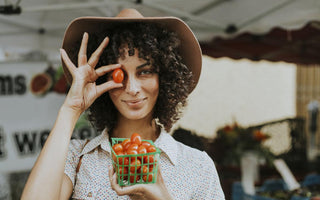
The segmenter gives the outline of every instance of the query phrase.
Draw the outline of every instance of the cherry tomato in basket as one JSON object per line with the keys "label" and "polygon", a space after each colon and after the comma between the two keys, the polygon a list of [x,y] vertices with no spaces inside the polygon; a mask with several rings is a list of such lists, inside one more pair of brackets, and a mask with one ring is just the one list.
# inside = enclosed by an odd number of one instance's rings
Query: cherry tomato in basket
{"label": "cherry tomato in basket", "polygon": [[146,141],[142,141],[141,144],[142,145],[146,147],[146,148],[150,146],[151,146],[150,142]]}
{"label": "cherry tomato in basket", "polygon": [[[118,157],[118,161],[117,158],[115,162],[120,164],[121,166],[123,163],[123,159],[125,158],[121,157]],[[118,156],[125,155],[123,152],[118,152],[117,154]]]}
{"label": "cherry tomato in basket", "polygon": [[120,179],[121,177],[122,175],[123,177],[124,178],[122,179],[127,180],[128,176],[129,171],[128,173],[128,167],[119,167],[119,171],[117,167],[117,170],[118,174],[120,174]]}
{"label": "cherry tomato in basket", "polygon": [[140,169],[140,173],[144,173],[145,174],[149,172],[149,167],[147,165],[143,165]]}
{"label": "cherry tomato in basket", "polygon": [[112,145],[114,146],[112,147],[115,153],[118,154],[118,152],[123,152],[123,148],[122,144],[114,144],[116,145]]}
{"label": "cherry tomato in basket", "polygon": [[129,179],[130,183],[135,183],[139,181],[140,180],[140,176],[138,175],[130,175],[130,178]]}
{"label": "cherry tomato in basket", "polygon": [[145,160],[143,160],[145,164],[146,163],[154,163],[154,159],[155,160],[153,155],[148,155],[150,156],[144,156],[144,158],[143,159]]}
{"label": "cherry tomato in basket", "polygon": [[128,143],[130,142],[130,139],[126,139],[121,143],[124,148],[124,150],[126,150],[125,147],[127,144]]}
{"label": "cherry tomato in basket", "polygon": [[139,146],[137,150],[138,152],[138,154],[143,154],[147,153],[147,150],[145,146],[141,145],[142,146]]}
{"label": "cherry tomato in basket", "polygon": [[131,146],[132,143],[130,141],[126,143],[125,143],[123,147],[124,147],[124,151],[127,151],[129,146]]}
{"label": "cherry tomato in basket", "polygon": [[123,164],[124,165],[126,166],[129,165],[129,157],[124,157]]}
{"label": "cherry tomato in basket", "polygon": [[151,146],[148,147],[147,150],[148,153],[152,152],[156,152],[156,147],[151,145]]}
{"label": "cherry tomato in basket", "polygon": [[[126,154],[127,152],[127,155],[134,155],[138,154],[137,150],[132,150],[134,149],[130,150],[127,150]],[[132,157],[128,157],[129,161],[132,160],[130,161],[134,161],[136,158],[136,156],[130,156]]]}
{"label": "cherry tomato in basket", "polygon": [[132,150],[138,150],[139,145],[135,143],[131,143],[131,144],[127,149],[127,151]]}
{"label": "cherry tomato in basket", "polygon": [[[141,145],[138,147],[137,153],[138,151],[138,154],[146,154],[147,152],[147,150],[145,146]],[[137,157],[140,159],[142,159],[142,156]],[[144,155],[143,157],[145,157]]]}
{"label": "cherry tomato in basket", "polygon": [[138,154],[137,150],[131,149],[132,150],[128,150],[126,151],[127,155],[133,155]]}
{"label": "cherry tomato in basket", "polygon": [[153,174],[149,174],[147,175],[143,175],[143,181],[146,182],[152,182],[153,178]]}
{"label": "cherry tomato in basket", "polygon": [[122,69],[118,68],[114,70],[112,74],[112,76],[113,80],[117,83],[121,83],[123,81],[124,77],[124,73]]}
{"label": "cherry tomato in basket", "polygon": [[130,172],[133,173],[138,172],[138,171],[141,167],[141,163],[139,159],[138,159],[131,161],[130,166]]}
{"label": "cherry tomato in basket", "polygon": [[114,162],[118,162],[117,161],[116,155],[112,153],[112,158]]}
{"label": "cherry tomato in basket", "polygon": [[156,163],[155,165],[151,164],[149,166],[149,170],[148,168],[149,172],[153,172],[154,166],[156,166]]}
{"label": "cherry tomato in basket", "polygon": [[132,143],[136,143],[136,144],[140,145],[142,141],[141,136],[137,133],[133,133],[131,136],[131,141]]}

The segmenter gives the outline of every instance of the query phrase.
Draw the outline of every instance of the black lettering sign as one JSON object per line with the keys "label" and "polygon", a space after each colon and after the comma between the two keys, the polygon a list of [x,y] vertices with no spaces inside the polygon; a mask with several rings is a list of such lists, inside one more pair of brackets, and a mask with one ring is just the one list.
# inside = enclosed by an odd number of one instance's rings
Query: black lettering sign
{"label": "black lettering sign", "polygon": [[37,133],[35,132],[30,133],[28,132],[24,132],[22,133],[15,133],[14,135],[15,143],[18,149],[18,151],[21,155],[32,154],[35,152],[36,148],[36,139]]}
{"label": "black lettering sign", "polygon": [[44,130],[46,131],[42,131],[40,134],[40,145],[41,149],[42,149],[48,136],[50,132],[49,130]]}
{"label": "black lettering sign", "polygon": [[0,75],[0,95],[13,95],[15,94],[22,95],[26,93],[27,86],[26,88],[26,78],[22,75],[18,75],[14,77],[13,77],[9,75]]}
{"label": "black lettering sign", "polygon": [[26,78],[24,76],[20,75],[19,74],[16,78],[15,76],[14,83],[15,93],[19,95],[22,95],[26,93]]}
{"label": "black lettering sign", "polygon": [[4,158],[6,155],[4,147],[5,140],[3,128],[1,126],[0,128],[0,158]]}
{"label": "black lettering sign", "polygon": [[13,81],[11,76],[0,76],[0,95],[9,95],[13,94]]}
{"label": "black lettering sign", "polygon": [[[50,133],[50,130],[35,130],[33,131],[28,131],[16,132],[13,134],[13,138],[18,152],[20,156],[30,155],[34,154],[40,151],[43,147],[46,141],[46,140]],[[93,128],[85,126],[79,129],[75,130],[72,139],[87,139],[92,138],[96,136],[96,132]],[[1,143],[1,139],[0,137],[0,141]]]}

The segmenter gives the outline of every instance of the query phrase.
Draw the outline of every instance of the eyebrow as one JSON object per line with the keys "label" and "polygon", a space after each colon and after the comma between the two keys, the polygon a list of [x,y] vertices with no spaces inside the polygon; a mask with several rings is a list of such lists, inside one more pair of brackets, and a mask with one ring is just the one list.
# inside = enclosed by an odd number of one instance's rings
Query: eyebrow
{"label": "eyebrow", "polygon": [[150,63],[149,61],[136,67],[136,69],[139,69],[144,67],[151,64]]}

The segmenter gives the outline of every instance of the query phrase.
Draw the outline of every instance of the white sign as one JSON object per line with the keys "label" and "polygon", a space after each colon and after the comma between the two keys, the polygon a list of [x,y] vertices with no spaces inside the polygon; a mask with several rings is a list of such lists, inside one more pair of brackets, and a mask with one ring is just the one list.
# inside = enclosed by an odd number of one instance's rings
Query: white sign
{"label": "white sign", "polygon": [[[55,68],[51,67],[45,62],[13,62],[9,63],[0,63],[0,173],[5,173],[21,171],[26,171],[31,169],[55,121],[58,111],[64,100],[67,87],[65,81],[61,79],[62,72],[61,68]],[[78,126],[77,135],[82,138],[91,137],[96,133],[86,123],[86,126]]]}

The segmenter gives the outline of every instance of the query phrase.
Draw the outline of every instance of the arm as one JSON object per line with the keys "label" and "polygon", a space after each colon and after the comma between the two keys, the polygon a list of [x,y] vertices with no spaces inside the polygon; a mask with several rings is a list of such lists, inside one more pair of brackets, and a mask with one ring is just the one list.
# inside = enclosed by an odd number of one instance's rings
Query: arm
{"label": "arm", "polygon": [[198,177],[197,175],[198,180],[197,180],[199,184],[198,184],[193,197],[191,198],[194,199],[205,199],[224,200],[225,198],[224,193],[221,186],[220,181],[215,165],[213,161],[208,155],[206,152],[202,152],[201,161],[202,159],[204,164],[200,165],[204,167],[199,171]]}
{"label": "arm", "polygon": [[[55,124],[34,166],[30,174],[22,195],[22,199],[59,199],[60,190],[63,178],[66,155],[67,155],[68,146],[73,130],[75,124],[78,118],[78,114],[77,114],[63,105],[60,110]],[[72,190],[72,183],[71,188]]]}
{"label": "arm", "polygon": [[88,39],[88,34],[85,33],[79,50],[78,61],[79,66],[77,67],[73,64],[64,50],[61,50],[61,56],[73,78],[72,84],[65,101],[59,111],[56,121],[38,158],[30,174],[21,197],[22,200],[27,199],[31,199],[35,200],[40,199],[68,199],[72,191],[72,183],[64,173],[64,170],[70,139],[77,121],[82,112],[86,110],[100,95],[111,89],[118,87],[122,87],[122,84],[116,84],[113,80],[100,85],[96,85],[97,78],[115,69],[120,67],[120,65],[113,65],[103,66],[97,69],[94,68],[98,62],[100,56],[104,49],[107,45],[109,40],[106,38],[92,55],[88,62],[87,60],[86,51]]}

